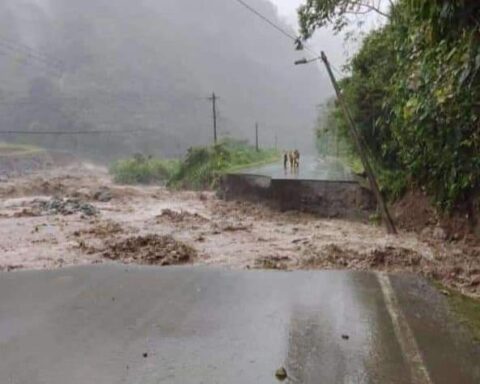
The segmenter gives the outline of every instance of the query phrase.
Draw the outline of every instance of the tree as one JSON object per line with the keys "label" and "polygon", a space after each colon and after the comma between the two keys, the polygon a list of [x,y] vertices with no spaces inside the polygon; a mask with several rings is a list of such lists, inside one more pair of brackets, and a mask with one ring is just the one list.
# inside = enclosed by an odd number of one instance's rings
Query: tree
{"label": "tree", "polygon": [[307,0],[305,5],[301,6],[298,10],[302,36],[306,39],[310,37],[316,29],[332,24],[335,31],[339,33],[351,20],[351,15],[365,15],[374,13],[388,19],[390,16],[387,9],[393,7],[395,1],[391,0]]}

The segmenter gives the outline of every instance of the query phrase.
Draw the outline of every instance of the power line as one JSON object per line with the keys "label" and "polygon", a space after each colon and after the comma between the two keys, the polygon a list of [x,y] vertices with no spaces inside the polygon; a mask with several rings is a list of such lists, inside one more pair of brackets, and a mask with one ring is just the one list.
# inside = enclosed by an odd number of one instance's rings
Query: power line
{"label": "power line", "polygon": [[[278,31],[296,43],[300,47],[304,49],[310,53],[314,58],[310,61],[315,61],[320,59],[320,57],[316,51],[307,45],[302,42],[300,37],[296,37],[289,33],[272,21],[257,10],[242,0],[234,0],[244,6],[247,9],[256,15],[264,21],[270,25]],[[332,69],[340,76],[343,76],[342,72],[335,67],[335,66],[331,64]]]}
{"label": "power line", "polygon": [[242,0],[235,0],[247,9],[256,15],[264,21],[270,25],[278,31],[295,42],[297,42],[299,38],[294,36],[286,31],[268,18],[255,9],[251,6],[246,3]]}
{"label": "power line", "polygon": [[242,0],[234,0],[253,13],[274,28],[279,32],[293,41],[300,47],[304,49],[317,58],[318,54],[313,49],[301,42],[301,38],[293,35],[285,30],[265,16],[257,10]]}
{"label": "power line", "polygon": [[156,130],[150,129],[137,129],[135,130],[122,131],[114,130],[102,130],[80,131],[12,131],[0,131],[0,134],[10,134],[31,135],[85,135],[94,134],[98,135],[103,134],[128,134],[142,132],[157,132]]}

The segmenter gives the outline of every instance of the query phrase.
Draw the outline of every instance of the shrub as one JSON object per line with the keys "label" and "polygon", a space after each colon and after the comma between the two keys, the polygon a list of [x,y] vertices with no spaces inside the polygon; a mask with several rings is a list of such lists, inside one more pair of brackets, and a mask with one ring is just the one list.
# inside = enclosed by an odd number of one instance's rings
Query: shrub
{"label": "shrub", "polygon": [[114,163],[110,168],[110,172],[113,176],[116,183],[129,184],[159,184],[166,183],[178,168],[178,161],[172,160],[166,160],[150,158],[146,158],[140,155],[135,155],[133,158],[121,160]]}
{"label": "shrub", "polygon": [[243,142],[231,140],[227,140],[219,144],[208,147],[193,147],[188,150],[187,156],[169,182],[169,186],[181,188],[197,189],[214,188],[222,174],[263,162],[270,162],[278,159],[278,153],[274,150],[263,150],[257,151],[251,146]]}

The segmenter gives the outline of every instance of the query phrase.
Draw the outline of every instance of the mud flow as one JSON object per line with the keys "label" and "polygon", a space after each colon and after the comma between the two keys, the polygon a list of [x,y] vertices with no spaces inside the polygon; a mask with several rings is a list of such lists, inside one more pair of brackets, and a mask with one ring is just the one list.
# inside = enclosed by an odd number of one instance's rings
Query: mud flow
{"label": "mud flow", "polygon": [[366,223],[333,219],[325,219],[297,212],[278,212],[258,204],[220,200],[211,192],[172,191],[162,187],[135,187],[114,185],[105,169],[83,164],[50,170],[21,177],[10,178],[0,184],[0,268],[4,270],[29,269],[48,269],[73,265],[99,263],[133,263],[155,265],[187,264],[208,265],[247,269],[261,268],[287,270],[302,269],[347,269],[418,273],[435,278],[470,295],[480,295],[480,249],[475,245],[450,241],[405,231],[396,236],[386,235],[383,228]]}

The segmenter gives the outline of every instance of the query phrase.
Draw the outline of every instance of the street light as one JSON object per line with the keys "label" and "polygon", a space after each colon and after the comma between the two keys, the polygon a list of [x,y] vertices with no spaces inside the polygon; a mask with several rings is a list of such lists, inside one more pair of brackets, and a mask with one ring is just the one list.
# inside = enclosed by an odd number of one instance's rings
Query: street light
{"label": "street light", "polygon": [[298,65],[307,64],[308,62],[306,58],[305,58],[295,61],[295,65]]}
{"label": "street light", "polygon": [[314,58],[309,60],[305,58],[300,59],[294,62],[296,63],[293,64],[297,65],[301,65],[308,64],[310,63],[318,60],[321,59],[321,56]]}

